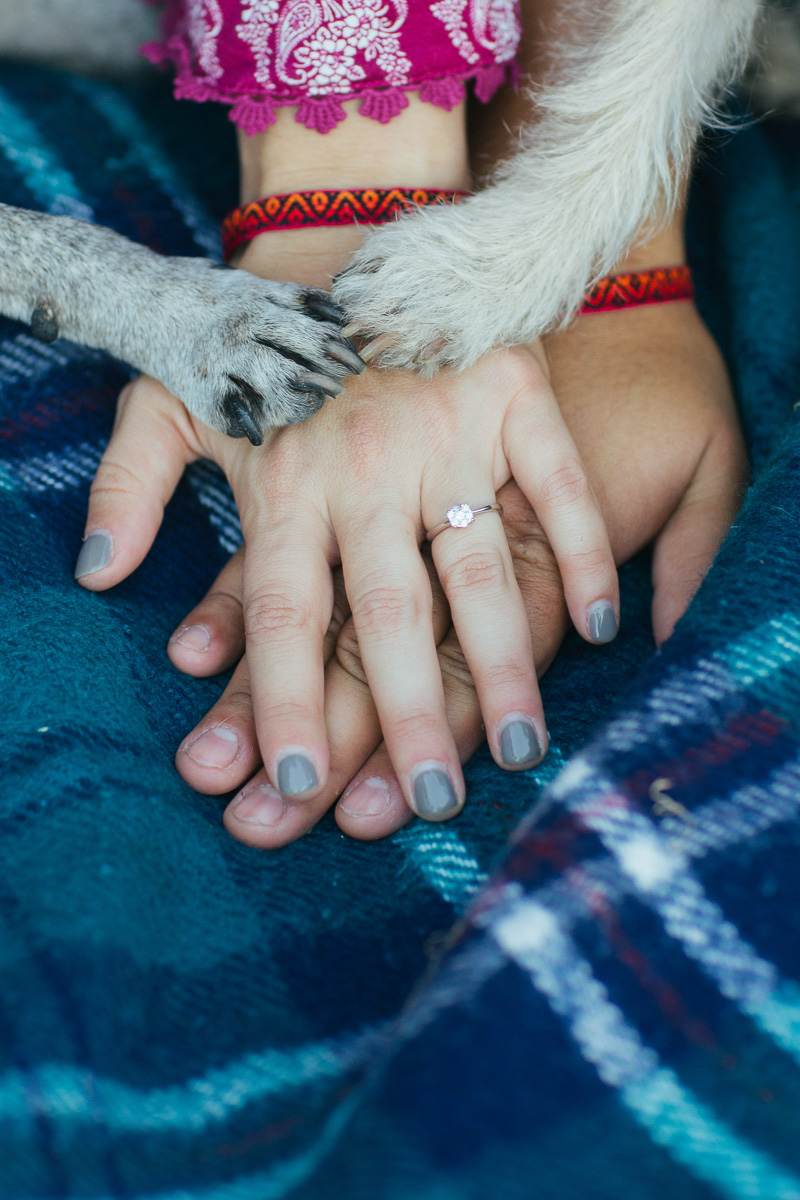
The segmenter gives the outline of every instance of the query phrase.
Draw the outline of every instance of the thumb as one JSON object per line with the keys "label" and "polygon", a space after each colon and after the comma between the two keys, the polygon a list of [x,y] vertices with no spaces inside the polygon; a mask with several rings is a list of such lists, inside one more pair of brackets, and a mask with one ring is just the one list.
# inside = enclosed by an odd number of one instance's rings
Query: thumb
{"label": "thumb", "polygon": [[694,477],[678,505],[654,543],[652,573],[654,590],[652,612],[654,638],[659,647],[673,632],[674,626],[687,609],[710,567],[716,553],[730,529],[741,502],[746,468],[741,460],[737,461],[729,456],[709,448],[700,460]]}
{"label": "thumb", "polygon": [[84,539],[75,568],[75,579],[89,590],[103,590],[122,581],[142,562],[154,540],[162,521],[164,508],[188,464],[200,455],[182,404],[157,382],[142,376],[126,387],[120,395],[114,430],[91,486]]}

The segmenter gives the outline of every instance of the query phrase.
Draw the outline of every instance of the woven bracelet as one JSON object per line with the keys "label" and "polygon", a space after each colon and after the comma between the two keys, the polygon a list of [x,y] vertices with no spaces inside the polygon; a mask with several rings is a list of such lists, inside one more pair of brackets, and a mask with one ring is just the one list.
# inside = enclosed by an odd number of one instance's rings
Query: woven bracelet
{"label": "woven bracelet", "polygon": [[[416,208],[458,202],[469,193],[461,191],[416,188],[354,189],[306,191],[267,197],[234,209],[224,219],[221,231],[226,262],[242,244],[268,231],[341,226],[360,223],[377,224],[392,220],[403,213]],[[690,267],[681,265],[601,277],[585,294],[579,313],[609,312],[646,305],[695,298]]]}
{"label": "woven bracelet", "polygon": [[579,312],[583,314],[589,313],[618,311],[622,309],[679,300],[693,300],[695,295],[691,271],[687,264],[603,277],[585,292]]}
{"label": "woven bracelet", "polygon": [[413,188],[356,189],[307,191],[267,197],[232,210],[223,220],[222,233],[224,256],[227,261],[241,244],[267,231],[340,226],[361,223],[376,224],[393,220],[404,212],[420,207],[457,202],[468,193],[459,191]]}

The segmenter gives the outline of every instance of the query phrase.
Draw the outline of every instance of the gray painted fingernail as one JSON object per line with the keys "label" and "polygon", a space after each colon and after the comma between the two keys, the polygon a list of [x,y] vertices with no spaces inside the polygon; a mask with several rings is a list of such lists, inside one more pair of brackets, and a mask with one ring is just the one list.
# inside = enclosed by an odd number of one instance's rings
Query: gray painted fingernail
{"label": "gray painted fingernail", "polygon": [[428,820],[442,820],[456,813],[460,807],[454,788],[447,772],[442,767],[433,767],[422,770],[413,782],[414,806],[418,815]]}
{"label": "gray painted fingernail", "polygon": [[312,761],[306,754],[294,753],[285,756],[278,765],[278,788],[283,795],[290,796],[301,794],[309,791],[318,786],[318,777]]}
{"label": "gray painted fingernail", "polygon": [[610,642],[616,637],[618,630],[617,622],[613,607],[608,603],[604,602],[597,605],[589,612],[589,631],[591,639],[596,643],[603,644]]}
{"label": "gray painted fingernail", "polygon": [[109,564],[113,556],[113,540],[111,534],[106,531],[95,531],[86,538],[79,553],[74,572],[74,578],[78,579],[102,569]]}
{"label": "gray painted fingernail", "polygon": [[500,747],[502,760],[505,765],[519,767],[537,762],[541,757],[542,752],[532,723],[524,719],[515,719],[507,724],[500,732]]}

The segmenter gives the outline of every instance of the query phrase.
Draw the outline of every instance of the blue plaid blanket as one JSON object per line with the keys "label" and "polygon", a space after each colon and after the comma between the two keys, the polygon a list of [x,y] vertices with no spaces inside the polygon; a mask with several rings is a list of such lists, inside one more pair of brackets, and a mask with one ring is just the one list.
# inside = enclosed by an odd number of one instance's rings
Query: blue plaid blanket
{"label": "blue plaid blanket", "polygon": [[[128,375],[118,363],[66,343],[38,344],[19,323],[0,321],[0,738],[0,1197],[4,1200],[611,1200],[800,1200],[800,540],[800,288],[800,132],[775,125],[746,128],[705,154],[691,209],[700,303],[731,364],[754,465],[754,481],[741,516],[691,610],[661,654],[652,654],[647,560],[623,569],[624,633],[602,655],[572,636],[543,683],[553,748],[541,768],[509,778],[482,753],[468,766],[469,804],[459,820],[439,827],[417,823],[373,846],[347,840],[330,819],[281,852],[261,853],[234,842],[222,830],[220,801],[195,795],[172,771],[177,742],[218,695],[220,680],[193,681],[174,672],[163,654],[169,632],[208,585],[239,538],[235,512],[223,479],[205,464],[188,471],[146,564],[110,595],[90,595],[71,582],[89,484],[111,427],[115,396]],[[161,85],[131,90],[9,67],[0,69],[0,196],[8,202],[103,222],[164,252],[219,255],[216,221],[236,193],[232,130],[212,106],[175,105]],[[658,804],[657,779],[670,779],[667,804]]]}

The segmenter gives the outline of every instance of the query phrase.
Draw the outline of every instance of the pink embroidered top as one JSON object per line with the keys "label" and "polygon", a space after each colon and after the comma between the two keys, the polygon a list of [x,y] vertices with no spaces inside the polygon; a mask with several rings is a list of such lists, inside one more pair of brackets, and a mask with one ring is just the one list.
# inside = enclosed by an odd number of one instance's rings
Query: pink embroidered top
{"label": "pink embroidered top", "polygon": [[511,73],[520,34],[517,0],[167,0],[164,16],[164,41],[142,48],[151,61],[173,61],[177,72],[175,95],[184,98],[232,103],[231,119],[248,134],[260,132],[274,122],[275,106],[298,105],[296,120],[324,134],[345,118],[344,99],[361,99],[359,113],[385,123],[407,106],[406,91],[418,89],[421,99],[450,110],[464,98],[466,81],[473,80],[477,97],[485,102]]}

